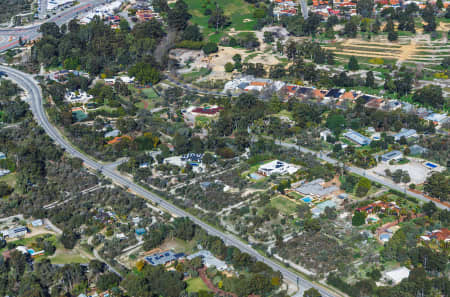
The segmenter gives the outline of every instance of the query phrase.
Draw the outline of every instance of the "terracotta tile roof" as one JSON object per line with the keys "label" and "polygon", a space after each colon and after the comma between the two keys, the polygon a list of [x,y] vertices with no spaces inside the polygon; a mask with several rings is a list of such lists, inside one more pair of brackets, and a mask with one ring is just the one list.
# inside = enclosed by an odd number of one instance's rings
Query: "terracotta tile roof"
{"label": "terracotta tile roof", "polygon": [[343,99],[354,100],[355,98],[354,94],[351,92],[346,92],[340,97]]}
{"label": "terracotta tile roof", "polygon": [[265,82],[251,82],[250,85],[253,86],[266,86],[267,83]]}
{"label": "terracotta tile roof", "polygon": [[132,139],[131,137],[127,135],[122,135],[124,136],[118,136],[113,139],[109,141],[108,140],[108,144],[114,144],[118,143],[124,138],[131,140]]}
{"label": "terracotta tile roof", "polygon": [[312,93],[313,97],[316,98],[324,98],[325,95],[319,90],[318,89],[314,89]]}

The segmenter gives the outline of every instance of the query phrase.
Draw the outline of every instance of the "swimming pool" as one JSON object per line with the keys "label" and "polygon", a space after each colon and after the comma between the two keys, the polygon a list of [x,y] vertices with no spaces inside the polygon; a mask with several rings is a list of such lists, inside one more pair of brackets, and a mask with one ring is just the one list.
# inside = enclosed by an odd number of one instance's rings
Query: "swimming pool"
{"label": "swimming pool", "polygon": [[428,162],[424,164],[426,165],[426,166],[433,169],[437,167],[438,166],[432,163]]}
{"label": "swimming pool", "polygon": [[311,203],[312,202],[312,198],[310,197],[305,197],[300,200],[306,203]]}
{"label": "swimming pool", "polygon": [[388,233],[384,233],[380,235],[380,240],[384,242],[385,242],[389,241],[392,236],[392,235]]}
{"label": "swimming pool", "polygon": [[263,176],[256,173],[252,173],[251,172],[250,177],[255,180],[259,180],[265,177],[263,177]]}

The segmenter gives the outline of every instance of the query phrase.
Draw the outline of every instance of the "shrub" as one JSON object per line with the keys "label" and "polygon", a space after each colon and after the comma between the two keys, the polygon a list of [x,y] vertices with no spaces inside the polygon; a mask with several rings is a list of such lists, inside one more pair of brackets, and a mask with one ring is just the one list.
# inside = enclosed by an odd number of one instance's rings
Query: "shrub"
{"label": "shrub", "polygon": [[203,50],[205,54],[209,55],[209,54],[218,52],[218,48],[217,44],[212,42],[209,42],[203,46]]}
{"label": "shrub", "polygon": [[374,64],[380,65],[384,64],[384,59],[380,58],[373,58],[369,60],[369,63]]}
{"label": "shrub", "polygon": [[200,50],[204,46],[204,42],[200,41],[196,41],[184,40],[176,44],[176,47],[179,48],[183,48],[196,50]]}
{"label": "shrub", "polygon": [[234,64],[229,62],[225,64],[225,71],[229,73],[233,71],[234,69]]}

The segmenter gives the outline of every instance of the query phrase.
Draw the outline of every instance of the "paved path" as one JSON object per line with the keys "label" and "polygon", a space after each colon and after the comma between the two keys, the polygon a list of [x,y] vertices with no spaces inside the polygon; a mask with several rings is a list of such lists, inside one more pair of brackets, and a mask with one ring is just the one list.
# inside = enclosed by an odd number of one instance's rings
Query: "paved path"
{"label": "paved path", "polygon": [[70,143],[60,134],[59,130],[50,123],[44,110],[42,94],[38,84],[31,75],[22,72],[5,66],[0,66],[0,70],[8,74],[9,78],[15,81],[26,91],[29,97],[28,101],[31,109],[37,121],[51,138],[68,153],[75,157],[82,159],[85,166],[101,172],[107,177],[117,184],[121,185],[140,196],[157,204],[176,216],[189,218],[196,224],[205,230],[211,235],[216,236],[222,239],[226,245],[231,245],[237,247],[243,252],[247,253],[255,258],[259,261],[263,262],[275,270],[280,271],[285,279],[298,284],[302,289],[315,288],[325,297],[343,296],[319,284],[310,281],[301,275],[290,270],[279,264],[273,260],[262,255],[248,244],[230,233],[226,233],[207,224],[191,214],[162,199],[155,194],[149,191],[125,178],[119,173],[96,161],[76,148]]}

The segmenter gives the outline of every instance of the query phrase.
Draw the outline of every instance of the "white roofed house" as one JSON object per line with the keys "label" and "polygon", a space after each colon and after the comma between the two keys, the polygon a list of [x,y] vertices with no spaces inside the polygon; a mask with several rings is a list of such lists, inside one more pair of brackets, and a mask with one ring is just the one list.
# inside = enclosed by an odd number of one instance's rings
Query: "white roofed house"
{"label": "white roofed house", "polygon": [[277,160],[268,163],[260,166],[258,170],[258,174],[265,176],[270,176],[276,174],[283,175],[288,174],[292,174],[296,172],[300,169],[300,167],[296,165]]}
{"label": "white roofed house", "polygon": [[202,258],[202,263],[207,267],[215,267],[218,271],[223,271],[228,269],[228,265],[223,261],[215,257],[210,251],[206,250],[200,250],[198,252],[188,256],[186,259],[191,260],[195,258],[200,257]]}
{"label": "white roofed house", "polygon": [[80,91],[80,90],[76,92],[70,92],[66,93],[65,97],[66,101],[70,102],[71,103],[85,103],[94,98],[93,97],[93,96],[88,94],[84,91]]}
{"label": "white roofed house", "polygon": [[356,143],[362,146],[368,145],[370,144],[372,140],[369,138],[357,132],[350,129],[349,128],[348,132],[344,133],[343,136]]}
{"label": "white roofed house", "polygon": [[444,123],[448,121],[448,118],[446,114],[433,113],[423,119],[425,120],[432,121],[436,126],[440,126]]}
{"label": "white roofed house", "polygon": [[23,226],[20,226],[18,227],[6,230],[0,231],[4,238],[16,238],[25,236],[27,234],[28,230],[27,228]]}
{"label": "white roofed house", "polygon": [[394,136],[394,140],[397,141],[399,141],[403,136],[406,139],[410,138],[408,137],[413,137],[417,136],[417,134],[416,130],[412,129],[410,129],[402,128],[399,133],[395,134]]}

